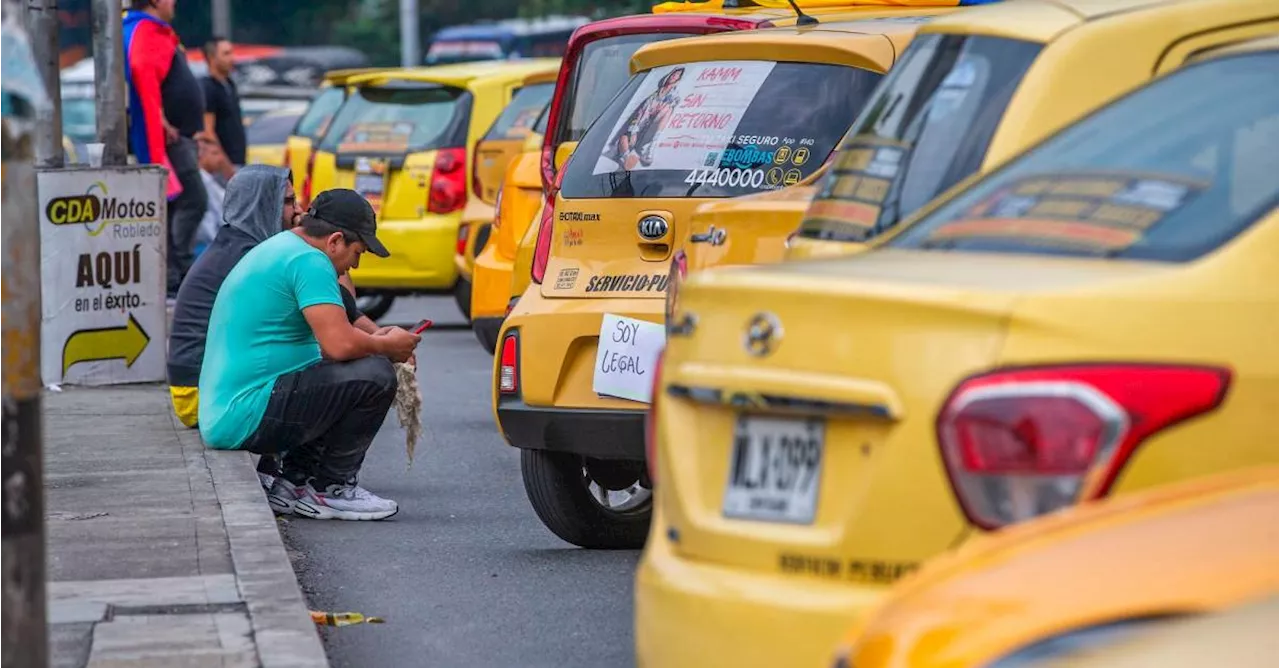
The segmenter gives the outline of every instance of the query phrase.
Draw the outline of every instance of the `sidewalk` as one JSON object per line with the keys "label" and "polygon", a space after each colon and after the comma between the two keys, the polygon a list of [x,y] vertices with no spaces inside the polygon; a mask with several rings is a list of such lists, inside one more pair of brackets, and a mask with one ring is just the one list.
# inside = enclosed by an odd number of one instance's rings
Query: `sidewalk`
{"label": "sidewalk", "polygon": [[46,527],[51,662],[57,667],[282,667],[315,668],[329,665],[248,454],[204,449],[197,431],[186,429],[172,417],[166,387],[155,385],[135,385],[96,389],[69,387],[44,394]]}

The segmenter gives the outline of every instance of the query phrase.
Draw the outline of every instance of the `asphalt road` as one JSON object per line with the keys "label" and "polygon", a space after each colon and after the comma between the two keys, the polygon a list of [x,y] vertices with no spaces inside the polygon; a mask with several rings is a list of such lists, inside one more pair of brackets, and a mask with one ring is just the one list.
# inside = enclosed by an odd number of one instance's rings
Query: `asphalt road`
{"label": "asphalt road", "polygon": [[594,668],[633,665],[632,606],[633,572],[640,553],[588,551],[565,544],[544,528],[530,507],[521,483],[518,451],[505,444],[491,417],[489,393],[492,358],[481,348],[450,298],[400,299],[381,323],[409,326],[426,316],[436,322],[418,349],[419,377],[424,400],[424,436],[408,469],[404,438],[393,411],[365,461],[360,484],[401,504],[398,516],[383,522],[283,520],[281,524],[301,585],[313,610],[354,611],[385,618],[386,624],[320,629],[333,667],[359,668],[427,666],[590,666]]}

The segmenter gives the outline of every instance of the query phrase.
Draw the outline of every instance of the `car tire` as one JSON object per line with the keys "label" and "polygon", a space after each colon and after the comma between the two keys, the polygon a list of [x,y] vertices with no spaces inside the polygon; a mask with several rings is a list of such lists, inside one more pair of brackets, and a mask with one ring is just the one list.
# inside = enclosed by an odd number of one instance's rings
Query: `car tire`
{"label": "car tire", "polygon": [[368,292],[357,296],[357,308],[366,316],[372,320],[377,321],[388,313],[394,303],[395,297],[391,294],[376,292]]}
{"label": "car tire", "polygon": [[564,541],[588,549],[637,549],[643,547],[649,530],[652,507],[651,497],[641,506],[621,513],[606,508],[598,502],[584,481],[584,461],[582,457],[569,453],[525,449],[521,451],[521,469],[526,493],[537,515],[547,528]]}
{"label": "car tire", "polygon": [[471,322],[471,314],[470,310],[471,300],[471,282],[459,277],[453,289],[453,294],[455,301],[465,320],[469,323]]}

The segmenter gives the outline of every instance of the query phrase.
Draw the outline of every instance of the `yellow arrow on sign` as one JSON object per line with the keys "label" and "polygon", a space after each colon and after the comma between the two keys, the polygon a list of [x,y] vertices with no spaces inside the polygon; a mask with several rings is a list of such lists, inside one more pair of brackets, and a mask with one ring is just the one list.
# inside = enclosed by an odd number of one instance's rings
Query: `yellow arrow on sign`
{"label": "yellow arrow on sign", "polygon": [[130,313],[127,324],[123,327],[81,330],[72,333],[65,342],[63,353],[63,374],[76,363],[114,359],[123,359],[127,366],[131,366],[138,358],[149,343],[150,338]]}

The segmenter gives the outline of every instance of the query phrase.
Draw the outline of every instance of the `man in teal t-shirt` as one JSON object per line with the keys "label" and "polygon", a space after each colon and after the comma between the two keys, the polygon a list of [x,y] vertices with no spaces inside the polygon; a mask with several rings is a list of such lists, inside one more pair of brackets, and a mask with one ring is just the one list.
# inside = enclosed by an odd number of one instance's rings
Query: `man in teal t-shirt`
{"label": "man in teal t-shirt", "polygon": [[380,498],[356,484],[360,466],[394,399],[397,383],[390,360],[403,361],[410,357],[420,337],[396,327],[384,327],[371,334],[350,325],[336,277],[357,266],[365,249],[383,258],[390,254],[376,237],[376,220],[370,204],[352,190],[332,190],[319,194],[297,228],[276,234],[246,253],[220,286],[211,314],[199,387],[200,432],[209,448],[242,449],[261,454],[284,454],[283,471],[268,495],[276,511],[321,519],[384,519],[399,511],[395,501]]}

